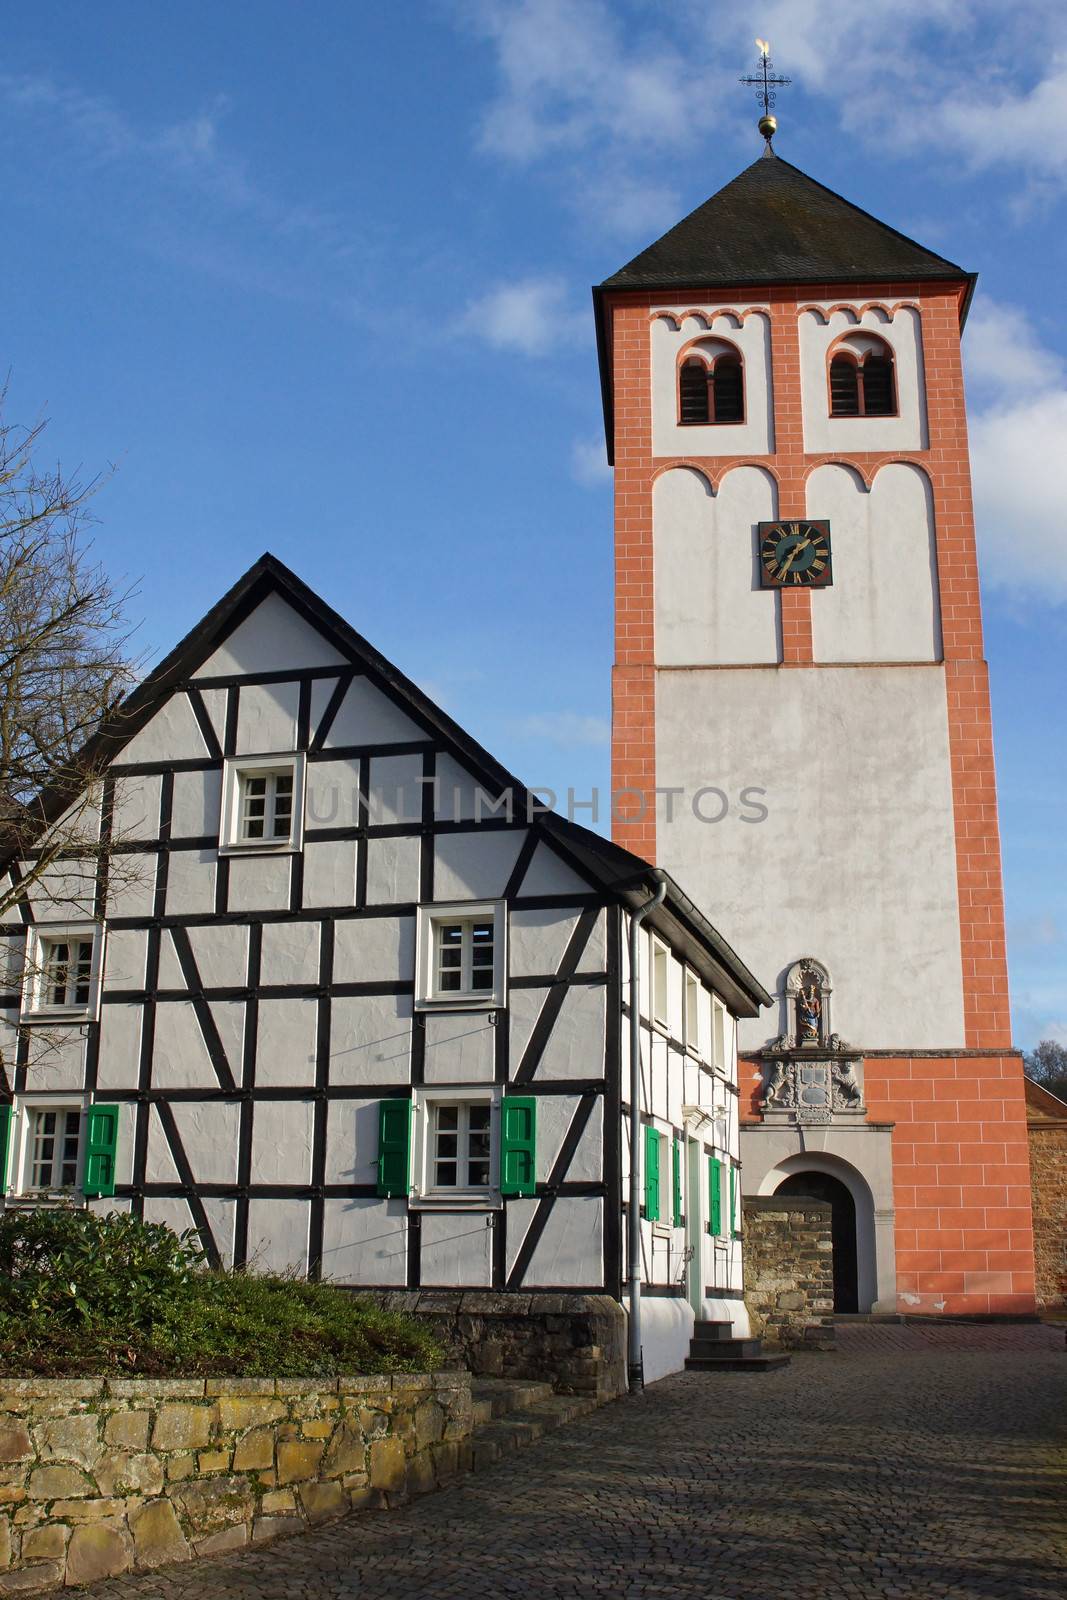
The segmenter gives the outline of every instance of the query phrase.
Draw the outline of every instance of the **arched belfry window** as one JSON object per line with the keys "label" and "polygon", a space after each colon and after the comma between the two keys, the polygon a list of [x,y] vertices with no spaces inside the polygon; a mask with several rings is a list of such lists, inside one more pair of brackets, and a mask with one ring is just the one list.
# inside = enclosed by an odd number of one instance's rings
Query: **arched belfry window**
{"label": "arched belfry window", "polygon": [[739,353],[731,346],[717,340],[706,340],[690,348],[680,364],[678,381],[679,421],[682,425],[740,424],[745,421],[743,364]]}
{"label": "arched belfry window", "polygon": [[897,414],[896,389],[892,350],[882,340],[870,335],[849,337],[834,349],[830,360],[829,377],[830,415],[834,417],[865,417],[892,416]]}

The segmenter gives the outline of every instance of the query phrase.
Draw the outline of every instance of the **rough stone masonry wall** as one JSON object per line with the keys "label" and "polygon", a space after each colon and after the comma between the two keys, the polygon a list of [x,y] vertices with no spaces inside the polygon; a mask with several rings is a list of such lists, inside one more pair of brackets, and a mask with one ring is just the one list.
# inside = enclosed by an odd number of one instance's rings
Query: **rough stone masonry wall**
{"label": "rough stone masonry wall", "polygon": [[587,1394],[602,1404],[627,1392],[626,1317],[622,1306],[609,1295],[427,1290],[380,1292],[369,1297],[387,1309],[405,1312],[427,1320],[451,1359],[477,1375],[531,1378],[551,1382],[559,1393]]}
{"label": "rough stone masonry wall", "polygon": [[1036,1300],[1039,1308],[1058,1309],[1067,1306],[1067,1119],[1038,1120],[1032,1109],[1028,1121],[1036,1278]]}
{"label": "rough stone masonry wall", "polygon": [[834,1350],[831,1209],[830,1204],[792,1195],[788,1197],[753,1197],[744,1199],[744,1293],[754,1336],[761,1336],[769,1347]]}
{"label": "rough stone masonry wall", "polygon": [[469,1374],[443,1373],[308,1381],[239,1379],[201,1380],[0,1379],[0,1595],[33,1593],[266,1541],[359,1508],[391,1506],[454,1477],[469,1466],[472,1413]]}

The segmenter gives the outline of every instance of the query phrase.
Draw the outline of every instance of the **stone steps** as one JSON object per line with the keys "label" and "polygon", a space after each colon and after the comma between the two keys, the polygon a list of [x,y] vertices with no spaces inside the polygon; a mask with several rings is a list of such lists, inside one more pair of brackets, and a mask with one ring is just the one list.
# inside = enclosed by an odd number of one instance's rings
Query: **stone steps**
{"label": "stone steps", "polygon": [[584,1395],[555,1395],[550,1384],[524,1380],[476,1379],[471,1383],[475,1425],[470,1439],[473,1471],[481,1471],[499,1461],[512,1452],[536,1441],[560,1426],[596,1410],[596,1400]]}
{"label": "stone steps", "polygon": [[762,1341],[758,1338],[735,1338],[733,1334],[731,1322],[699,1319],[695,1324],[690,1346],[690,1354],[685,1363],[686,1371],[732,1371],[765,1372],[775,1370],[789,1364],[791,1357],[785,1353],[765,1354],[762,1350]]}

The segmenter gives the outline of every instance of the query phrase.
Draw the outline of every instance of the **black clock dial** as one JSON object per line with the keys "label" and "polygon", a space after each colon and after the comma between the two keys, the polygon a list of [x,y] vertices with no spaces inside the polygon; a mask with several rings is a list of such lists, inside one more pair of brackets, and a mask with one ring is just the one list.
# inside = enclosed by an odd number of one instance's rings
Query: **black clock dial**
{"label": "black clock dial", "polygon": [[825,521],[794,520],[759,523],[761,586],[766,587],[823,587],[832,584],[832,572],[829,523]]}

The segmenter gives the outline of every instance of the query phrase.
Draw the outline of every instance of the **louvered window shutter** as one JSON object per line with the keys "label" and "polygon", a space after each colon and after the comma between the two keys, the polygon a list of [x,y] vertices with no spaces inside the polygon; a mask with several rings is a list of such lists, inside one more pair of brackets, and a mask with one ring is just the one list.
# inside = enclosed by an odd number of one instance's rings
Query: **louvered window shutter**
{"label": "louvered window shutter", "polygon": [[536,1097],[508,1096],[501,1101],[501,1119],[500,1191],[505,1196],[533,1197],[536,1193]]}
{"label": "louvered window shutter", "polygon": [[718,1158],[709,1157],[709,1217],[708,1230],[711,1235],[717,1237],[721,1234],[722,1224],[721,1163]]}
{"label": "louvered window shutter", "polygon": [[684,424],[700,424],[709,422],[709,376],[704,361],[693,359],[683,363],[679,376],[680,422]]}
{"label": "louvered window shutter", "polygon": [[830,372],[831,416],[856,416],[860,414],[857,366],[850,358],[838,356],[831,361]]}
{"label": "louvered window shutter", "polygon": [[656,1221],[660,1219],[660,1135],[653,1127],[646,1127],[644,1131],[645,1161],[645,1212],[647,1220]]}
{"label": "louvered window shutter", "polygon": [[731,356],[718,358],[715,364],[713,377],[714,421],[718,423],[741,423],[744,417],[742,371],[740,362]]}
{"label": "louvered window shutter", "polygon": [[893,386],[892,364],[888,359],[871,356],[865,362],[862,369],[863,399],[863,413],[868,416],[881,416],[892,415],[895,410]]}
{"label": "louvered window shutter", "polygon": [[86,1113],[86,1154],[82,1192],[89,1198],[114,1196],[115,1190],[115,1169],[119,1113],[118,1105],[93,1104]]}
{"label": "louvered window shutter", "polygon": [[410,1186],[410,1154],[412,1102],[409,1098],[383,1100],[379,1102],[379,1131],[377,1193],[383,1197],[399,1197],[408,1195]]}

